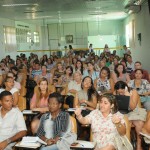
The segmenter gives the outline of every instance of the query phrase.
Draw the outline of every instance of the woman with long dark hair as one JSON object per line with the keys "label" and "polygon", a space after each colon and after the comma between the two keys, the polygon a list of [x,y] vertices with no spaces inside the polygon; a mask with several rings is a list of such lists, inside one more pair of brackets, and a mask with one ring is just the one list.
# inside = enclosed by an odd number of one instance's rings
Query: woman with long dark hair
{"label": "woman with long dark hair", "polygon": [[90,111],[95,109],[97,105],[97,95],[98,95],[94,87],[93,82],[91,77],[87,76],[83,78],[81,85],[82,90],[79,91],[76,95],[74,103],[74,107],[81,106],[79,107],[83,107],[87,110],[83,111],[85,114],[86,116]]}
{"label": "woman with long dark hair", "polygon": [[96,71],[93,63],[92,62],[88,62],[87,65],[87,70],[84,71],[84,78],[86,76],[90,76],[91,77],[93,81],[97,78],[99,77],[99,72]]}
{"label": "woman with long dark hair", "polygon": [[114,73],[113,75],[112,73],[112,77],[114,81],[115,84],[117,81],[123,81],[127,83],[130,81],[130,77],[129,76],[126,72],[125,68],[123,64],[118,64],[115,66]]}
{"label": "woman with long dark hair", "polygon": [[125,135],[126,131],[126,127],[124,119],[122,114],[118,112],[115,96],[112,95],[107,93],[105,96],[105,94],[101,97],[100,98],[100,108],[92,111],[90,114],[85,117],[81,114],[81,110],[80,108],[76,109],[75,113],[79,122],[82,124],[91,124],[91,128],[94,142],[96,142],[96,146],[95,150],[113,150],[117,149],[117,147],[115,143],[115,138],[118,134],[122,136],[123,135]]}
{"label": "woman with long dark hair", "polygon": [[61,76],[58,80],[58,84],[63,86],[64,88],[72,79],[73,81],[73,70],[72,66],[67,66],[65,70],[65,74]]}
{"label": "woman with long dark hair", "polygon": [[121,81],[118,81],[115,85],[114,89],[115,89],[114,91],[114,95],[121,95],[128,96],[130,97],[130,101],[129,106],[130,112],[127,114],[128,118],[132,123],[135,127],[135,128],[137,135],[137,148],[135,149],[139,150],[143,149],[141,147],[141,139],[139,135],[139,131],[140,133],[144,124],[144,121],[146,121],[146,117],[147,111],[146,113],[145,109],[140,108],[139,104],[140,100],[140,98],[136,90],[130,90],[128,86],[125,82]]}
{"label": "woman with long dark hair", "polygon": [[94,86],[98,93],[100,94],[109,93],[113,93],[114,89],[114,85],[113,81],[110,77],[110,71],[108,67],[103,67],[100,72],[99,78],[97,78],[94,82]]}
{"label": "woman with long dark hair", "polygon": [[77,60],[76,64],[75,71],[80,71],[83,76],[83,74],[84,69],[82,61],[78,60]]}

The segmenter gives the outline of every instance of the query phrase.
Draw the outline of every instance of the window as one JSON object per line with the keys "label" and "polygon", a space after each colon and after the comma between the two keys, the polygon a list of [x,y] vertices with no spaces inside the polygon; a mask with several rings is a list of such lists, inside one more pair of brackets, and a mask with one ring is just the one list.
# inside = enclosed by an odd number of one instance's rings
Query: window
{"label": "window", "polygon": [[40,42],[39,37],[39,32],[34,32],[34,43],[39,43]]}
{"label": "window", "polygon": [[31,43],[31,32],[29,30],[27,33],[27,43]]}
{"label": "window", "polygon": [[129,22],[126,26],[126,45],[128,46],[132,46],[133,47],[135,43],[135,21],[133,20]]}
{"label": "window", "polygon": [[4,36],[5,50],[6,52],[15,51],[16,49],[16,31],[15,27],[6,26],[2,27],[4,28]]}

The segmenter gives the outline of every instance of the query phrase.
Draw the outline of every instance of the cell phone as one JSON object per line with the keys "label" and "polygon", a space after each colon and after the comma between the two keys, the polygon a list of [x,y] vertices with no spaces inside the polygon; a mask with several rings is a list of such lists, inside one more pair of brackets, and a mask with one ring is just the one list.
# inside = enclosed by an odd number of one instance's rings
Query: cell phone
{"label": "cell phone", "polygon": [[125,88],[125,91],[128,91],[127,85]]}

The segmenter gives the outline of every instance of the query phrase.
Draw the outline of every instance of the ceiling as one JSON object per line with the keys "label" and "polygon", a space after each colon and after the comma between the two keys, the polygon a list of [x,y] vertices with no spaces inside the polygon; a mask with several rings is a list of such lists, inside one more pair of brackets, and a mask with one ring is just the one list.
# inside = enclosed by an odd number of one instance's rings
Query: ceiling
{"label": "ceiling", "polygon": [[123,19],[128,15],[124,12],[124,8],[128,3],[132,1],[133,0],[0,0],[0,17],[4,18],[8,18],[16,20],[32,20],[40,21],[55,22],[76,21],[89,21],[93,20],[97,21],[102,20]]}

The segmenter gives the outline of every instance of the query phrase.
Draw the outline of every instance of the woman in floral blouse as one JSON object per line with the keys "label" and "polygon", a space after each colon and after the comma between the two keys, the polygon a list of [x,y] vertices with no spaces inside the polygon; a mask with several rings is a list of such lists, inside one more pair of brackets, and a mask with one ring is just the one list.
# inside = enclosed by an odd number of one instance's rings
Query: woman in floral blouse
{"label": "woman in floral blouse", "polygon": [[143,104],[144,108],[148,111],[150,111],[150,84],[146,79],[142,79],[143,74],[143,70],[139,69],[136,69],[135,72],[135,78],[134,80],[130,80],[130,83],[129,81],[128,85],[131,89],[135,89],[140,96],[140,99]]}
{"label": "woman in floral blouse", "polygon": [[91,126],[93,137],[94,142],[96,142],[96,149],[94,150],[102,150],[100,149],[107,150],[112,150],[116,149],[116,145],[114,141],[115,136],[119,134],[118,133],[121,135],[125,135],[126,131],[125,122],[123,118],[123,114],[119,113],[117,107],[115,98],[116,97],[111,94],[107,93],[102,96],[100,100],[100,109],[97,109],[93,111],[88,115],[85,117],[84,118],[81,114],[81,110],[79,109],[80,108],[76,109],[75,113],[80,123],[85,124],[91,124]]}

